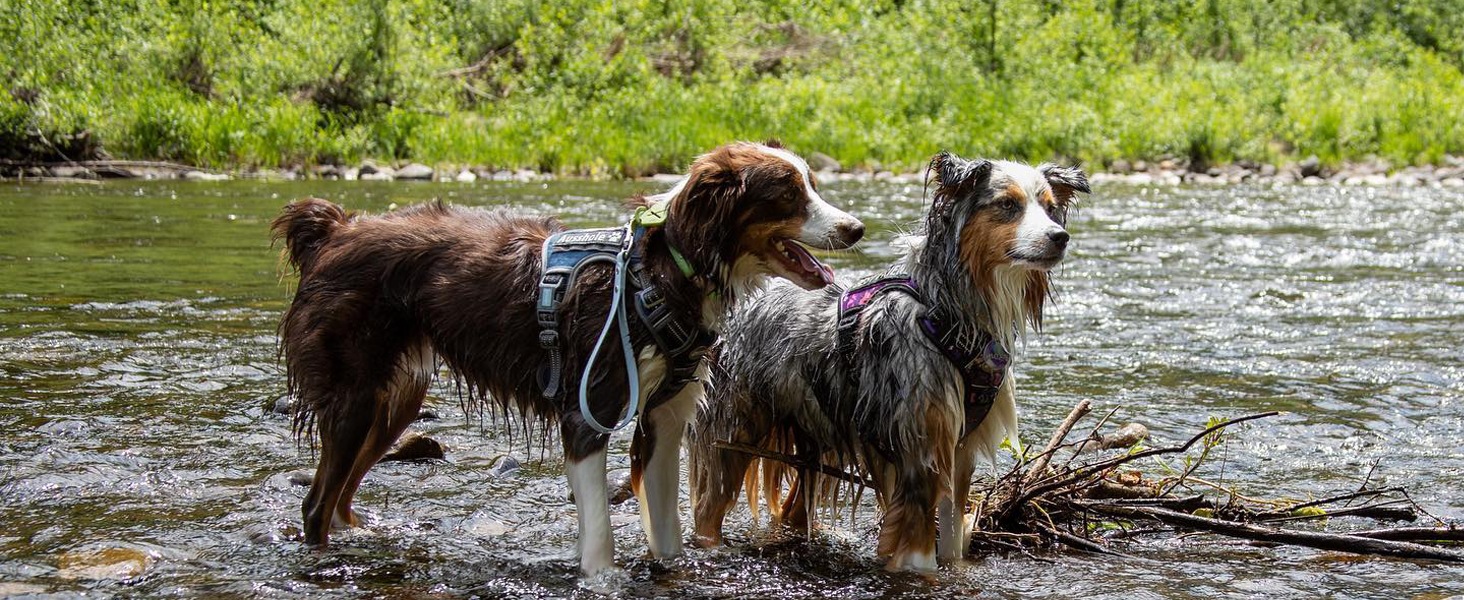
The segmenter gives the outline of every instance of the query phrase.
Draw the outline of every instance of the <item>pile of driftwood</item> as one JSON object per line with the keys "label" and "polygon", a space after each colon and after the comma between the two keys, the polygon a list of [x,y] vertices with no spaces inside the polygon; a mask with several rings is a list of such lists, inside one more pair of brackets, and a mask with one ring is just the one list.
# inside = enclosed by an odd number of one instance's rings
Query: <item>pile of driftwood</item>
{"label": "pile of driftwood", "polygon": [[[1018,462],[1012,469],[972,495],[976,525],[972,538],[972,552],[1012,549],[1023,551],[1060,544],[1085,551],[1120,555],[1113,545],[1143,535],[1183,531],[1200,532],[1270,544],[1303,546],[1333,551],[1458,562],[1464,562],[1464,551],[1455,547],[1464,541],[1464,528],[1447,524],[1416,505],[1402,488],[1372,488],[1366,479],[1356,491],[1323,498],[1303,500],[1274,500],[1247,497],[1230,488],[1196,477],[1195,472],[1223,442],[1227,427],[1279,414],[1271,411],[1213,423],[1181,445],[1132,450],[1112,457],[1078,459],[1102,437],[1097,434],[1113,413],[1102,418],[1087,437],[1073,442],[1067,441],[1075,425],[1092,410],[1085,400],[1072,410],[1040,453]],[[1435,525],[1332,532],[1316,526],[1318,522],[1342,515],[1394,522],[1412,522],[1424,517]],[[1135,462],[1163,455],[1185,455],[1194,451],[1199,455],[1186,457],[1183,467],[1160,479],[1152,479],[1131,468]],[[1192,493],[1195,489],[1209,489],[1214,494]],[[1059,455],[1067,460],[1057,465]]]}
{"label": "pile of driftwood", "polygon": [[[1145,449],[1138,443],[1148,432],[1141,426],[1129,425],[1106,437],[1098,434],[1114,413],[1107,413],[1082,440],[1068,441],[1074,427],[1092,410],[1085,400],[1072,410],[1039,454],[1025,455],[1009,471],[989,482],[975,486],[968,504],[975,524],[971,541],[971,555],[1003,551],[1029,552],[1061,546],[1103,554],[1124,555],[1115,547],[1144,536],[1194,532],[1250,540],[1258,544],[1302,546],[1334,551],[1464,563],[1464,527],[1444,522],[1414,503],[1403,488],[1370,488],[1370,474],[1357,490],[1328,497],[1300,500],[1254,498],[1197,476],[1196,472],[1224,442],[1227,427],[1280,414],[1272,411],[1213,423],[1182,444]],[[808,466],[855,486],[867,486],[862,477],[823,465],[801,465],[797,458],[739,444],[724,443],[719,446],[798,466]],[[1328,532],[1328,518],[1344,516],[1399,523],[1428,519],[1433,525]],[[1183,465],[1160,478],[1151,478],[1134,469],[1135,462],[1167,455],[1184,455]],[[1117,447],[1129,450],[1107,458],[1090,450]]]}

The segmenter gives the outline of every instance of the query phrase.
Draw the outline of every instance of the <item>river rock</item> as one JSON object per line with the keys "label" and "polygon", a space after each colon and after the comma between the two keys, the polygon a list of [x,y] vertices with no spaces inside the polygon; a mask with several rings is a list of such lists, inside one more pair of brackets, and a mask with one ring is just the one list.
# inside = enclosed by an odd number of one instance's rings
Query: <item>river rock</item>
{"label": "river rock", "polygon": [[304,487],[307,487],[313,484],[313,474],[304,470],[291,473],[289,477],[289,482],[293,485]]}
{"label": "river rock", "polygon": [[473,171],[464,169],[455,176],[454,180],[461,183],[471,183],[476,181],[478,177]]}
{"label": "river rock", "polygon": [[1316,155],[1311,155],[1297,165],[1298,170],[1303,179],[1310,177],[1320,177],[1322,173],[1320,161]]}
{"label": "river rock", "polygon": [[612,505],[618,505],[622,504],[634,496],[634,492],[632,488],[630,474],[628,470],[613,472],[608,479],[608,489],[609,503]]}
{"label": "river rock", "polygon": [[412,163],[403,167],[395,172],[395,178],[401,180],[432,180],[434,173],[433,169],[419,163]]}
{"label": "river rock", "polygon": [[51,168],[51,176],[61,178],[86,179],[97,179],[98,175],[90,169],[80,166],[57,166]]}
{"label": "river rock", "polygon": [[490,474],[495,477],[501,477],[509,474],[519,469],[521,465],[517,459],[510,455],[503,455],[496,460],[490,469]]}
{"label": "river rock", "polygon": [[445,459],[445,448],[441,443],[422,434],[412,433],[399,440],[392,450],[382,458],[379,462],[429,460],[438,459]]}
{"label": "river rock", "polygon": [[807,161],[810,168],[817,172],[824,173],[842,171],[842,166],[839,161],[825,154],[818,152],[813,152],[808,157]]}
{"label": "river rock", "polygon": [[[372,166],[368,164],[361,167],[359,179],[363,181],[391,181],[395,180],[395,170],[390,167],[384,166]],[[369,165],[371,168],[369,172],[366,170]]]}
{"label": "river rock", "polygon": [[293,414],[295,410],[295,401],[293,397],[289,395],[284,395],[275,400],[271,406],[271,412],[278,414]]}
{"label": "river rock", "polygon": [[441,419],[433,410],[421,410],[417,416],[416,421],[433,421]]}
{"label": "river rock", "polygon": [[1132,172],[1133,168],[1127,160],[1121,159],[1116,159],[1110,163],[1108,168],[1109,172],[1117,174],[1128,174]]}
{"label": "river rock", "polygon": [[[631,483],[630,474],[628,470],[611,471],[607,476],[607,494],[610,506],[622,504],[635,495]],[[568,494],[568,502],[575,502],[575,496],[572,490]]]}
{"label": "river rock", "polygon": [[57,576],[63,579],[118,580],[131,579],[142,575],[156,562],[156,558],[150,554],[139,549],[123,547],[106,547],[97,549],[70,551],[62,554],[58,559],[58,569]]}
{"label": "river rock", "polygon": [[227,174],[219,173],[212,173],[196,170],[189,170],[182,173],[182,179],[192,181],[225,181],[231,178]]}
{"label": "river rock", "polygon": [[1450,177],[1440,180],[1439,184],[1443,187],[1454,188],[1464,187],[1464,178],[1456,177]]}

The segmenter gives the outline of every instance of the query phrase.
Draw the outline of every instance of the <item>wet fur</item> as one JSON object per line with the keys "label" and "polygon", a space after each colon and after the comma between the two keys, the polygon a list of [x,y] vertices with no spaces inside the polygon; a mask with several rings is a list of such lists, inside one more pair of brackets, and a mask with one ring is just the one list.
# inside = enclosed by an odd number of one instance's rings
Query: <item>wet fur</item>
{"label": "wet fur", "polygon": [[[840,286],[810,292],[775,284],[754,300],[739,305],[714,351],[707,396],[693,422],[690,447],[694,519],[698,541],[707,546],[721,543],[723,518],[745,488],[755,516],[760,495],[777,521],[796,527],[807,527],[817,506],[829,500],[825,481],[813,469],[801,469],[712,446],[719,441],[732,441],[850,470],[871,479],[882,513],[877,552],[891,569],[933,569],[938,544],[942,558],[960,558],[965,544],[964,505],[977,455],[992,461],[1003,438],[1016,441],[1017,421],[1010,371],[989,415],[972,431],[964,431],[963,381],[954,366],[922,333],[917,319],[928,311],[950,327],[949,334],[969,339],[990,335],[1012,350],[1028,326],[1038,330],[1050,288],[1047,270],[1061,258],[1068,236],[1061,226],[1077,192],[1088,192],[1085,176],[1077,169],[964,159],[944,153],[932,161],[934,201],[920,234],[907,239],[907,254],[892,270],[913,275],[929,305],[897,291],[882,294],[866,308],[855,337],[854,379],[837,348],[836,325]],[[1042,219],[1010,212],[1010,203],[1045,213],[1049,229],[1028,230]],[[1048,248],[1032,240],[1033,232],[1048,236]]]}
{"label": "wet fur", "polygon": [[[320,462],[302,510],[307,543],[327,544],[332,526],[357,524],[351,501],[363,477],[417,416],[440,360],[475,399],[548,427],[557,423],[579,509],[582,566],[590,573],[610,566],[612,548],[604,496],[605,436],[590,429],[580,413],[575,389],[611,303],[611,266],[589,267],[565,297],[560,319],[566,383],[573,388],[553,401],[542,397],[537,373],[547,360],[535,314],[543,240],[565,228],[554,218],[428,203],[378,216],[356,216],[325,200],[307,199],[287,205],[273,224],[274,239],[284,242],[287,261],[299,271],[300,285],[279,329],[290,392],[297,398],[296,431],[317,438]],[[769,236],[795,237],[814,217],[830,222],[829,244],[851,245],[863,232],[857,220],[805,195],[806,165],[779,158],[776,145],[736,143],[699,157],[672,192],[669,220],[642,239],[645,273],[662,289],[672,309],[714,331],[733,302],[761,285],[769,271],[758,266]],[[701,386],[692,385],[663,406],[645,406],[632,444],[632,471],[654,553],[660,556],[679,552],[680,534],[674,494],[681,436]],[[620,344],[606,344],[592,377],[591,409],[600,423],[613,423],[626,407],[628,390]],[[665,364],[639,319],[630,319],[645,397],[653,393],[665,374]],[[699,275],[687,279],[673,262],[667,245],[680,249]],[[657,474],[642,477],[650,464]]]}

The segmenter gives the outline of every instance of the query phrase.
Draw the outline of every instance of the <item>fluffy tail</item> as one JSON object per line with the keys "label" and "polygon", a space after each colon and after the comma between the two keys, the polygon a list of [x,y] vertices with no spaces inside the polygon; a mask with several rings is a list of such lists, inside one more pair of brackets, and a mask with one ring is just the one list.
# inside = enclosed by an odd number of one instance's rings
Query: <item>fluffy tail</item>
{"label": "fluffy tail", "polygon": [[272,223],[272,240],[276,242],[283,240],[286,246],[285,253],[291,265],[301,272],[307,271],[313,263],[321,246],[328,240],[334,228],[349,221],[352,216],[339,206],[326,200],[315,198],[307,198],[290,203]]}

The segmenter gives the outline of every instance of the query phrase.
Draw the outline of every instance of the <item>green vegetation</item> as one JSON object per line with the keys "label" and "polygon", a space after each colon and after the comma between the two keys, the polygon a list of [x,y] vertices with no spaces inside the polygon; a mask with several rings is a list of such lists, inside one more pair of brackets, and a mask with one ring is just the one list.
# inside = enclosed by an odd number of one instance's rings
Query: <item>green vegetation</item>
{"label": "green vegetation", "polygon": [[1445,153],[1464,153],[1464,14],[1452,0],[909,0],[800,2],[787,0],[312,0],[6,0],[0,7],[0,158],[32,158],[104,151],[115,157],[167,159],[209,166],[268,166],[381,159],[531,168],[574,174],[616,176],[678,169],[691,155],[728,140],[779,137],[796,150],[825,152],[847,165],[912,169],[939,149],[1034,160],[1057,158],[1095,163],[1170,155],[1195,161],[1282,160],[1316,154],[1329,164],[1376,154],[1398,164],[1438,162]]}

